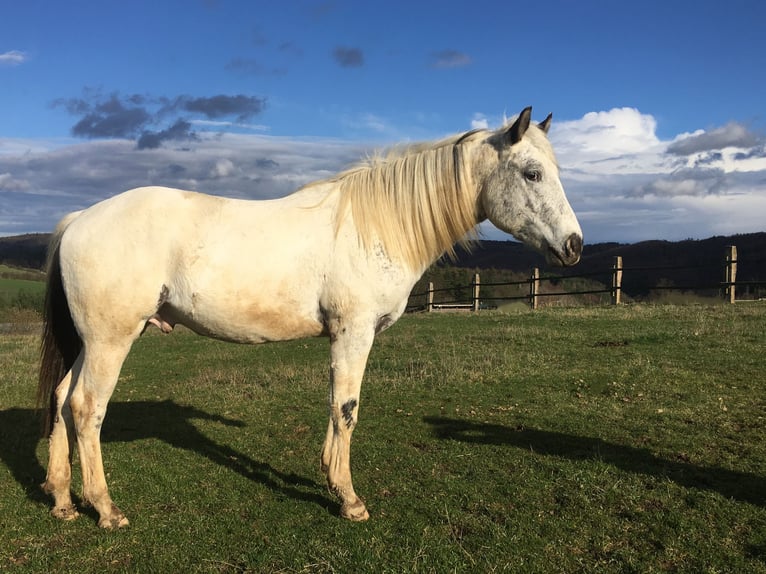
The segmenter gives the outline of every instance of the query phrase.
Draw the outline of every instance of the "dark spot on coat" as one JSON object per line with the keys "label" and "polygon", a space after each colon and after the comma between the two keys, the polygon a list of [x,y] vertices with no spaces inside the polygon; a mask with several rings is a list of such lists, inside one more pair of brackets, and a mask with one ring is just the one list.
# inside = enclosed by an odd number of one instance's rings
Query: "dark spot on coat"
{"label": "dark spot on coat", "polygon": [[358,403],[356,399],[352,398],[342,405],[341,409],[341,413],[343,418],[346,423],[347,428],[350,428],[354,425],[353,412],[356,407]]}

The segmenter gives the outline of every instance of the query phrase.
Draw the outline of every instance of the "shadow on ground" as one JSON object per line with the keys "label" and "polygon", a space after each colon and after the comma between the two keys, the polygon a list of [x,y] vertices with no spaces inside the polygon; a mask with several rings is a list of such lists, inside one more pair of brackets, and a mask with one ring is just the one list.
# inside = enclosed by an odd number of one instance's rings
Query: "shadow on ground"
{"label": "shadow on ground", "polygon": [[[102,443],[127,442],[149,439],[158,439],[174,447],[183,449],[204,457],[278,493],[293,499],[315,503],[321,507],[337,514],[339,507],[326,493],[322,484],[314,480],[291,473],[284,473],[265,462],[255,460],[246,454],[212,440],[196,428],[192,421],[205,420],[230,426],[245,427],[241,421],[209,413],[195,407],[179,405],[172,401],[139,401],[135,402],[113,402],[109,404],[108,419],[102,431]],[[30,500],[46,504],[51,502],[38,486],[45,480],[46,471],[36,455],[41,429],[40,417],[35,409],[11,408],[0,412],[0,459],[8,467],[16,481],[23,486]]]}
{"label": "shadow on ground", "polygon": [[597,459],[627,472],[666,478],[685,488],[697,488],[716,492],[725,497],[766,508],[766,477],[715,467],[708,467],[677,460],[669,460],[656,456],[647,450],[608,442],[598,438],[581,436],[537,429],[522,428],[518,429],[496,424],[481,423],[445,417],[425,417],[424,421],[431,426],[435,436],[440,439],[448,439],[477,444],[502,445],[532,451],[536,454],[554,456],[575,460]]}

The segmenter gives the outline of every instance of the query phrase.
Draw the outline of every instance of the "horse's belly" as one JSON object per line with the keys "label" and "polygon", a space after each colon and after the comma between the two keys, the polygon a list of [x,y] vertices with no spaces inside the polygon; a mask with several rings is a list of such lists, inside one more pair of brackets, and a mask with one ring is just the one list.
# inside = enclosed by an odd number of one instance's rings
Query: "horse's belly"
{"label": "horse's belly", "polygon": [[180,323],[200,334],[228,341],[248,343],[258,343],[270,341],[280,341],[319,336],[324,333],[324,326],[319,311],[301,309],[293,305],[256,302],[226,306],[205,304],[198,295],[188,310],[169,306],[160,310],[159,316],[170,323]]}

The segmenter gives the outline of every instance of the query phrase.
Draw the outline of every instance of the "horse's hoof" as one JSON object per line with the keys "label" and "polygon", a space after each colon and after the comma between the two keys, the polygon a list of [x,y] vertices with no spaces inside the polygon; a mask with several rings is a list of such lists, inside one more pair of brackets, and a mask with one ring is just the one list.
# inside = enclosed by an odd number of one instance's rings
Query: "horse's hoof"
{"label": "horse's hoof", "polygon": [[356,522],[361,522],[369,519],[369,514],[363,502],[357,498],[355,502],[350,504],[343,503],[340,510],[341,517]]}
{"label": "horse's hoof", "polygon": [[69,506],[55,507],[51,510],[51,515],[58,519],[66,521],[70,521],[76,519],[79,515],[79,513],[73,505],[67,505]]}
{"label": "horse's hoof", "polygon": [[107,518],[103,518],[99,520],[98,526],[105,529],[110,530],[115,530],[129,525],[129,520],[123,515],[122,514]]}
{"label": "horse's hoof", "polygon": [[98,524],[102,528],[112,530],[118,529],[129,525],[129,521],[116,505],[112,504],[110,515],[101,517]]}

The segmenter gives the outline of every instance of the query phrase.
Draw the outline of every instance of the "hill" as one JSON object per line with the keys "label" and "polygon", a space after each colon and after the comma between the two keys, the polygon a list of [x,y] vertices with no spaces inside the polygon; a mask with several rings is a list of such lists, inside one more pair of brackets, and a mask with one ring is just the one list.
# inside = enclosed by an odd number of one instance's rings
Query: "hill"
{"label": "hill", "polygon": [[472,252],[458,249],[458,257],[453,266],[481,269],[504,269],[527,272],[534,267],[539,267],[543,274],[566,276],[588,275],[606,284],[610,283],[610,272],[616,255],[623,257],[623,291],[633,296],[644,296],[654,287],[660,285],[699,290],[703,285],[716,289],[718,283],[723,280],[725,254],[727,246],[736,245],[738,252],[738,264],[737,281],[766,281],[766,232],[727,236],[716,236],[701,240],[690,239],[676,242],[656,240],[632,244],[604,243],[585,245],[581,262],[576,267],[564,269],[548,266],[542,256],[518,242],[486,241]]}
{"label": "hill", "polygon": [[[543,274],[562,276],[588,276],[607,285],[610,281],[610,272],[615,256],[623,256],[623,291],[632,296],[645,296],[658,285],[694,288],[709,286],[713,289],[723,278],[723,263],[726,246],[735,244],[738,249],[738,281],[766,281],[766,232],[727,236],[717,236],[701,240],[687,240],[675,242],[655,240],[631,244],[611,243],[600,243],[585,246],[582,260],[576,267],[564,269],[548,266],[542,256],[520,243],[513,241],[483,241],[469,252],[461,248],[457,249],[458,257],[454,262],[442,261],[438,265],[470,269],[494,269],[526,274],[534,267],[539,267]],[[29,234],[10,237],[0,237],[0,263],[42,270],[49,234]]]}
{"label": "hill", "polygon": [[47,247],[50,234],[26,234],[17,236],[0,237],[0,263],[17,267],[22,267],[32,269],[44,269]]}

